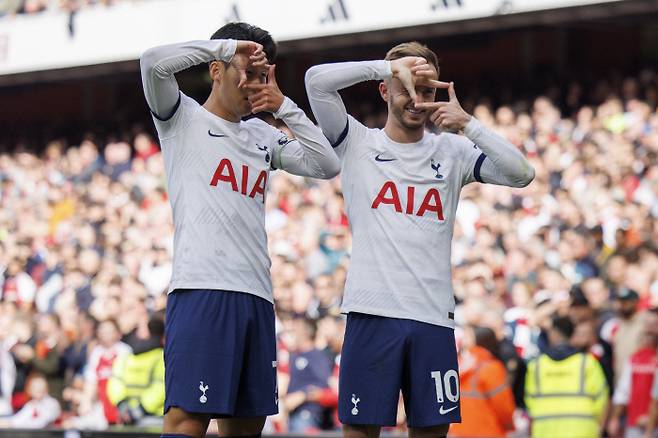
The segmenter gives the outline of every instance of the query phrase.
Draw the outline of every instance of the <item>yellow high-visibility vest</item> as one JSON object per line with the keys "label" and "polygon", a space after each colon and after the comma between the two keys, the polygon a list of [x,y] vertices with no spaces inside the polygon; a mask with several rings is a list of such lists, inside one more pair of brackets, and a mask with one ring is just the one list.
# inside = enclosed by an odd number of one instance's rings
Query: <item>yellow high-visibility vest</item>
{"label": "yellow high-visibility vest", "polygon": [[578,353],[557,362],[545,354],[529,363],[526,377],[525,398],[527,409],[532,421],[532,438],[597,438],[600,434],[600,422],[604,414],[608,399],[608,390],[603,370],[595,357],[588,353]]}
{"label": "yellow high-visibility vest", "polygon": [[108,382],[107,391],[109,400],[115,405],[124,400],[128,400],[133,404],[138,402],[147,414],[159,416],[163,414],[165,394],[164,387],[164,369],[163,348],[158,348],[136,355],[131,354],[118,357],[113,364],[112,376]]}

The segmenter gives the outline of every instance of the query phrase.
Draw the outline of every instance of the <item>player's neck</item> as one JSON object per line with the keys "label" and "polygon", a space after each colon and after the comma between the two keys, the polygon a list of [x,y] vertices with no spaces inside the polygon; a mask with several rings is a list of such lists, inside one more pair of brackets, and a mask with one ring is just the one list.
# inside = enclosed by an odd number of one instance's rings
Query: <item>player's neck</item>
{"label": "player's neck", "polygon": [[214,95],[215,91],[213,90],[210,95],[206,101],[202,106],[208,111],[213,114],[221,118],[230,122],[237,123],[241,121],[241,116],[232,111],[225,105],[223,100],[219,98]]}
{"label": "player's neck", "polygon": [[403,126],[392,117],[389,115],[385,126],[384,131],[389,138],[395,142],[400,143],[415,143],[422,140],[424,133],[424,127],[420,127],[417,129],[410,129]]}

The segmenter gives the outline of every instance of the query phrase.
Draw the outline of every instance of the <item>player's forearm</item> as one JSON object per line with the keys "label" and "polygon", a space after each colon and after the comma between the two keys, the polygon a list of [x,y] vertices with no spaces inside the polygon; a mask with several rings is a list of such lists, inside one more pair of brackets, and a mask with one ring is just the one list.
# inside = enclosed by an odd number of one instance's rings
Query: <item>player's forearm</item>
{"label": "player's forearm", "polygon": [[195,65],[216,60],[229,62],[235,53],[237,42],[233,40],[200,40],[155,47],[147,50],[140,59],[140,66],[145,96],[151,110],[162,119],[168,117],[174,109],[179,99],[179,89],[174,74]]}
{"label": "player's forearm", "polygon": [[278,119],[283,120],[293,133],[297,140],[282,146],[275,158],[275,166],[297,175],[326,179],[332,178],[340,172],[340,163],[333,149],[320,129],[316,127],[301,109],[289,98],[285,98],[284,102],[274,116]]}
{"label": "player's forearm", "polygon": [[324,133],[333,145],[334,145],[345,128],[347,121],[347,113],[343,102],[337,90],[339,90],[364,81],[385,79],[391,77],[390,61],[363,61],[361,62],[351,62],[317,65],[310,68],[305,74],[305,84],[310,104],[314,114]]}
{"label": "player's forearm", "polygon": [[465,135],[483,151],[487,158],[482,164],[481,173],[487,182],[515,187],[525,187],[534,179],[535,173],[534,169],[519,150],[501,136],[488,129],[472,116],[464,131]]}

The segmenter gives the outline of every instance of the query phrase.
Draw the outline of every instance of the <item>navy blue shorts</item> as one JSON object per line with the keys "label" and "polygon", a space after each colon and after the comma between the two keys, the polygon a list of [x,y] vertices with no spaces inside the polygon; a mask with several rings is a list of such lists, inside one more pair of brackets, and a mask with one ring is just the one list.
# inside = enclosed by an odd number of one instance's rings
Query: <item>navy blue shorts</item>
{"label": "navy blue shorts", "polygon": [[187,412],[211,414],[214,418],[229,417],[252,417],[272,415],[278,412],[278,399],[276,379],[276,352],[275,321],[273,305],[265,299],[247,293],[210,290],[176,290],[168,295],[166,310],[165,349],[165,412],[172,407],[178,407]]}
{"label": "navy blue shorts", "polygon": [[345,338],[341,357],[339,383],[339,419],[343,424],[395,426],[400,394],[402,390],[408,426],[419,428],[461,422],[459,399],[459,381],[457,355],[453,329],[411,320],[383,317],[352,312],[348,314]]}

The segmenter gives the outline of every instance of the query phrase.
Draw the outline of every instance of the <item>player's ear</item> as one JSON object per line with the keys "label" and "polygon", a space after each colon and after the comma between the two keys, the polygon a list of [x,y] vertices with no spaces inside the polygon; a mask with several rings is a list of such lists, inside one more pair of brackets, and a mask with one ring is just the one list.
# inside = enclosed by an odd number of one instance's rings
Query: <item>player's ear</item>
{"label": "player's ear", "polygon": [[386,81],[382,81],[379,85],[379,91],[382,98],[385,102],[389,102],[389,90]]}
{"label": "player's ear", "polygon": [[226,67],[224,63],[220,61],[214,61],[209,63],[209,73],[212,81],[219,81],[223,76],[225,72]]}

